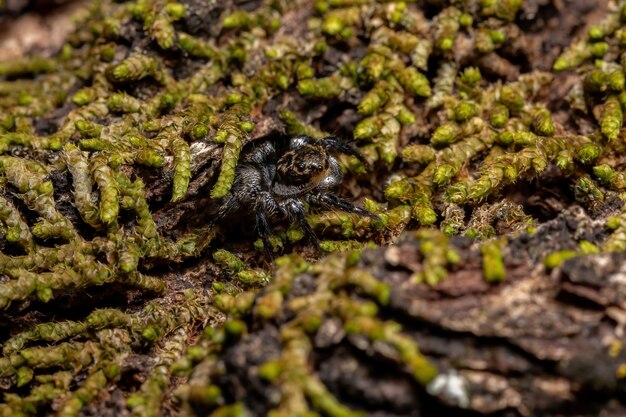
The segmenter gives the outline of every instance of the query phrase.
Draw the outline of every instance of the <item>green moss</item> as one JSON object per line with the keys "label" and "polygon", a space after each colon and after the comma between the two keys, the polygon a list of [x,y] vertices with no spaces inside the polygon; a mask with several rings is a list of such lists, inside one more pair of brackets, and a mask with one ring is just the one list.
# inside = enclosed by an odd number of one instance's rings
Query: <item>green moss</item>
{"label": "green moss", "polygon": [[433,229],[428,229],[424,228],[416,233],[416,238],[418,238],[420,243],[419,251],[423,256],[423,270],[412,278],[416,282],[422,282],[433,286],[447,278],[447,266],[457,258],[455,249],[449,246],[449,242],[447,236]]}
{"label": "green moss", "polygon": [[[389,360],[425,385],[437,372],[396,323],[381,321],[377,311],[393,302],[393,289],[359,264],[364,248],[391,241],[408,227],[436,225],[441,231],[424,227],[417,233],[420,268],[411,281],[438,285],[452,268],[463,268],[460,255],[448,238],[459,234],[488,241],[481,243],[483,273],[486,281],[504,280],[506,245],[500,238],[502,228],[514,234],[537,224],[521,207],[508,201],[511,183],[530,182],[532,190],[547,175],[574,191],[576,200],[594,207],[626,188],[626,176],[621,167],[625,75],[618,48],[624,46],[623,6],[589,29],[588,37],[572,43],[553,64],[553,71],[572,70],[569,109],[584,122],[585,137],[578,134],[573,124],[565,123],[559,102],[545,103],[545,97],[553,97],[551,73],[526,72],[513,82],[496,82],[490,68],[483,79],[479,68],[518,40],[520,0],[488,0],[471,7],[433,2],[435,16],[427,16],[412,2],[375,2],[367,0],[327,0],[301,6],[306,36],[293,41],[278,30],[299,15],[290,2],[266,2],[254,10],[220,9],[218,21],[198,33],[187,23],[197,10],[183,3],[144,0],[121,3],[105,1],[88,10],[62,50],[52,58],[35,56],[0,63],[0,236],[6,249],[0,256],[0,309],[18,313],[89,288],[103,294],[132,288],[133,308],[95,310],[85,318],[32,324],[5,341],[0,371],[6,379],[0,413],[38,415],[53,406],[60,415],[76,415],[118,378],[122,359],[139,352],[157,358],[146,368],[144,383],[127,401],[132,415],[158,415],[175,370],[189,378],[180,396],[182,404],[200,404],[212,415],[244,415],[245,405],[227,402],[214,382],[201,380],[212,367],[223,342],[235,343],[251,331],[249,317],[275,323],[289,316],[281,331],[281,351],[258,371],[283,395],[271,415],[310,413],[357,416],[327,389],[308,366],[312,338],[328,319],[338,320],[347,332],[360,334],[364,343],[381,343],[398,354]],[[277,271],[240,247],[228,253],[218,242],[218,229],[183,230],[186,219],[204,211],[205,199],[215,205],[230,192],[243,146],[268,132],[283,131],[290,135],[326,136],[322,129],[354,141],[368,165],[353,158],[341,159],[349,188],[359,194],[358,184],[376,184],[365,205],[379,220],[331,210],[311,213],[307,218],[320,238],[321,249],[334,255],[312,266],[293,256],[276,260]],[[544,264],[551,269],[571,255],[626,249],[626,223],[623,212],[605,221],[609,235],[604,243],[580,242],[576,251],[548,255]],[[198,285],[186,272],[188,258],[226,273],[207,275],[206,293],[182,293],[180,288]],[[303,230],[286,225],[271,238],[274,251],[302,248]],[[315,276],[317,287],[309,299],[290,294],[292,278],[304,269]],[[208,319],[214,332],[189,350]],[[232,249],[230,231],[219,240]],[[151,276],[162,268],[167,277]]]}
{"label": "green moss", "polygon": [[481,247],[481,251],[483,258],[483,275],[485,280],[489,282],[496,282],[504,280],[506,275],[506,271],[503,258],[501,251],[501,244],[496,241],[485,242]]}
{"label": "green moss", "polygon": [[157,68],[157,63],[154,59],[142,54],[134,54],[117,64],[110,66],[107,71],[107,76],[112,82],[123,83],[139,80],[156,74]]}
{"label": "green moss", "polygon": [[578,254],[574,251],[568,250],[564,250],[549,254],[544,260],[544,266],[549,269],[552,269],[560,265],[567,260],[575,257]]}
{"label": "green moss", "polygon": [[605,102],[600,123],[602,133],[608,140],[613,141],[617,139],[623,122],[623,115],[621,106],[616,96],[610,96]]}

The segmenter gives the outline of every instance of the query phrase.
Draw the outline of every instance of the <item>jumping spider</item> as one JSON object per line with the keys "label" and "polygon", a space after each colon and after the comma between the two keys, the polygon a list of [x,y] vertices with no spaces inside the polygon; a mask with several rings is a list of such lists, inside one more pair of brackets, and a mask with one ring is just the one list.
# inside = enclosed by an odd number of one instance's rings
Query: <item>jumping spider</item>
{"label": "jumping spider", "polygon": [[229,193],[223,200],[216,214],[213,218],[213,224],[236,215],[255,219],[256,228],[262,240],[266,253],[271,253],[270,239],[271,223],[287,220],[296,223],[319,250],[319,241],[305,217],[305,205],[309,205],[328,209],[336,209],[374,218],[378,218],[375,214],[354,205],[332,193],[342,182],[343,176],[339,163],[334,155],[341,153],[354,156],[362,160],[362,156],[348,144],[332,136],[317,140],[307,136],[298,136],[290,138],[282,138],[253,142],[243,151],[238,164],[233,185]]}

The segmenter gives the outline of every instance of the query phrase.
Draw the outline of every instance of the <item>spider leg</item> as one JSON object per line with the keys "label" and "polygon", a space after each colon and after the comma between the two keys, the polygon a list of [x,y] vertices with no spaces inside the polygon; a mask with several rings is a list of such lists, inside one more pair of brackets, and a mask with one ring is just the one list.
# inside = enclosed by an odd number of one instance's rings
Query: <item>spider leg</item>
{"label": "spider leg", "polygon": [[272,231],[268,219],[272,213],[276,211],[276,203],[269,193],[261,193],[257,198],[256,219],[256,227],[263,243],[264,248],[267,258],[273,258],[272,249],[270,238]]}
{"label": "spider leg", "polygon": [[320,243],[318,238],[308,222],[305,216],[304,206],[301,202],[291,201],[286,204],[285,208],[289,216],[294,219],[303,231],[305,235],[313,244],[316,248],[321,251]]}
{"label": "spider leg", "polygon": [[273,258],[272,251],[272,246],[270,241],[271,229],[268,222],[265,208],[262,206],[256,211],[256,226],[259,233],[261,237],[263,244],[265,253],[269,258]]}
{"label": "spider leg", "polygon": [[327,207],[334,208],[347,212],[369,217],[376,220],[380,220],[379,216],[367,210],[360,208],[345,200],[331,193],[327,192],[323,192],[316,195],[312,201],[316,204]]}
{"label": "spider leg", "polygon": [[228,196],[226,201],[219,208],[217,212],[213,218],[210,222],[212,224],[218,223],[235,210],[239,204],[237,198],[232,196]]}
{"label": "spider leg", "polygon": [[337,138],[333,136],[329,136],[321,140],[324,146],[327,150],[339,152],[356,158],[365,165],[369,165],[361,153],[347,142]]}

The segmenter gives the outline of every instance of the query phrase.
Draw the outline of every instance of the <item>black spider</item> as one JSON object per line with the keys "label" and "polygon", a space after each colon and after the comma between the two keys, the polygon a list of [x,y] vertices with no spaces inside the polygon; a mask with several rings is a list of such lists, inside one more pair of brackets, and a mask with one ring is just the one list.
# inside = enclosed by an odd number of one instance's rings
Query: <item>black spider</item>
{"label": "black spider", "polygon": [[291,138],[279,138],[252,142],[242,153],[237,168],[233,185],[229,193],[223,200],[211,223],[222,223],[227,219],[235,216],[253,219],[263,242],[266,253],[270,253],[271,247],[269,239],[271,232],[270,224],[286,220],[297,223],[318,249],[319,241],[305,217],[305,204],[326,209],[336,209],[374,218],[379,217],[364,209],[358,207],[332,193],[342,182],[343,176],[339,163],[334,155],[341,153],[354,156],[362,160],[362,156],[348,144],[332,136],[317,140],[307,136],[298,136]]}

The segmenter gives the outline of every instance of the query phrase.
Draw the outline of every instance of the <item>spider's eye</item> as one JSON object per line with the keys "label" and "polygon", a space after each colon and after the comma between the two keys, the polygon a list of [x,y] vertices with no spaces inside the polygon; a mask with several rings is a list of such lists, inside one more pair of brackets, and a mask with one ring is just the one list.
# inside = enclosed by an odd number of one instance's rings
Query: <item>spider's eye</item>
{"label": "spider's eye", "polygon": [[297,168],[301,170],[304,170],[306,166],[305,162],[300,162],[297,164]]}

